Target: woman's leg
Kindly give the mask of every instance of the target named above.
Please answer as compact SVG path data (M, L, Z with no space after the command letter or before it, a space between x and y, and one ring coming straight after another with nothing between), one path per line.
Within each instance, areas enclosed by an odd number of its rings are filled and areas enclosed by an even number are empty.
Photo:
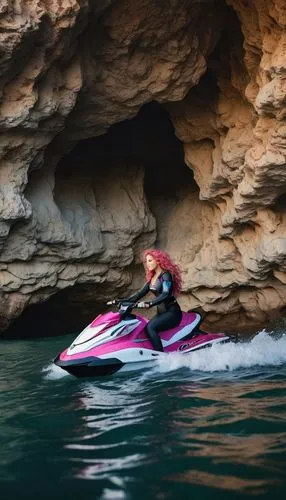
M149 338L155 350L160 351L164 350L160 336L158 332L160 332L168 329L173 328L180 322L181 318L181 312L180 314L174 311L167 311L158 315L157 315L151 319L148 323L146 327L146 331Z

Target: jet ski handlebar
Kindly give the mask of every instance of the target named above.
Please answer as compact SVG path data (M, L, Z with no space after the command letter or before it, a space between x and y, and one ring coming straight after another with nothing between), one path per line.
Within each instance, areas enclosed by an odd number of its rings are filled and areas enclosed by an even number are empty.
M129 317L131 315L132 311L136 306L137 308L137 303L131 302L125 299L115 299L110 301L109 302L108 300L107 305L113 305L117 306L121 319L125 319Z
M116 305L121 312L130 312L132 309L137 308L143 308L137 305L140 303L137 303L131 302L126 299L114 299L112 300L107 302L107 305Z
M114 305L118 304L119 301L114 299L115 300L111 300L106 303L108 305Z

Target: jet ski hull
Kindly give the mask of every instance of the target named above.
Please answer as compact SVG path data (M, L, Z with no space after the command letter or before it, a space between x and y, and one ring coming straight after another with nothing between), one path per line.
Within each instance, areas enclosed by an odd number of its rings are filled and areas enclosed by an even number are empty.
M115 358L102 359L94 357L86 358L80 360L76 360L62 361L59 356L55 359L54 363L70 374L79 378L111 375L115 373L121 369L125 365L119 359Z
M121 372L134 371L151 365L154 361L160 357L170 356L171 352L160 352L148 349L142 349L138 348L115 353L119 356L103 358L91 356L80 359L68 360L61 360L61 354L55 359L54 363L72 375L79 378L88 377L98 377L112 375L119 371ZM203 344L197 345L193 345L189 342L182 342L178 352L185 355L190 354L195 351L210 348L213 344L218 343L223 344L231 341L231 337L221 337Z

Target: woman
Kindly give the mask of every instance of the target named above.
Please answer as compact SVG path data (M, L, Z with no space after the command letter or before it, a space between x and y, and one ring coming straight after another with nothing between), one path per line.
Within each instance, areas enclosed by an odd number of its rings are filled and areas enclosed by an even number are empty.
M180 292L182 284L180 270L172 261L167 253L159 250L148 249L143 252L143 262L146 272L146 283L142 289L128 299L133 302L136 302L143 297L150 291L155 295L155 299L148 301L138 303L138 307L147 308L157 305L157 315L150 320L146 327L147 334L155 350L163 351L162 342L158 332L176 327L180 322L182 317L182 313L180 307L175 298Z

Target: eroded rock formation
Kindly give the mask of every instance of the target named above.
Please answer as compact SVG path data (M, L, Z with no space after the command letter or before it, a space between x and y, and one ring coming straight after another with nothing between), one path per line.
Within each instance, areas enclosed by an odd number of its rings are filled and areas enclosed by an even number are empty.
M207 312L207 322L216 328L245 329L262 327L272 318L282 314L286 306L286 170L285 162L286 10L283 0L155 0L61 0L3 0L0 6L0 326L2 331L31 304L42 303L61 290L72 290L78 304L84 287L83 300L102 304L110 294L119 294L138 279L137 263L142 248L158 243L171 252L182 267L184 280L183 307L198 307ZM79 141L107 134L110 126L134 118L143 104L156 101L167 110L185 154L185 172L180 157L167 160L146 145L153 142L151 136L146 137L145 154L131 154L127 147L123 155L96 154L96 144L86 160ZM165 192L158 178L166 178L172 170L179 182L169 182ZM194 180L188 178L187 168L194 172ZM151 133L156 137L156 123Z

